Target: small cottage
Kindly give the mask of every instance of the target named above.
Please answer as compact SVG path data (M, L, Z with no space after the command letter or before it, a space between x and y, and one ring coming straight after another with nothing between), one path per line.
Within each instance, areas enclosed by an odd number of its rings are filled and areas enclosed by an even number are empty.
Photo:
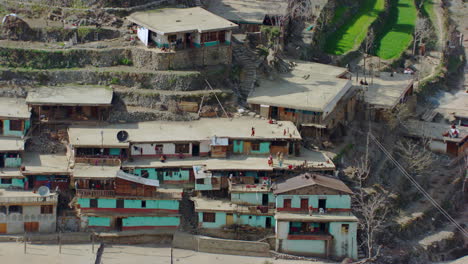
M138 37L145 46L155 46L159 48L182 49L190 48L207 47L221 45L230 45L231 41L232 30L238 27L236 24L214 14L200 7L192 8L170 8L134 13L129 16L128 20L136 24Z

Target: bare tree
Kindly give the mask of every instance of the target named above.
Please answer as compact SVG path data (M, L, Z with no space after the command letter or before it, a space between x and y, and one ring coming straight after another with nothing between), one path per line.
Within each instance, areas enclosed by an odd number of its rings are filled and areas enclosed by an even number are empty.
M380 253L380 246L376 246L376 236L383 230L385 221L386 222L389 209L388 204L388 200L389 194L381 190L370 188L371 189L365 188L364 183L368 178L370 174L370 168L368 160L364 158L355 169L353 175L358 185L358 189L354 196L353 204L354 210L358 217L358 224L361 231L361 237L362 245L364 245L367 250L367 258L374 259L378 257Z
M374 40L375 36L373 29L372 28L368 31L363 48L364 58L364 79L367 83L366 74L366 63L368 55L372 50Z
M430 38L431 34L431 25L428 19L424 18L418 18L415 28L414 35L413 45L413 49L412 54L415 56L417 43L420 43L426 39Z
M430 151L428 147L430 140L431 139L425 138L422 139L422 144L416 141L412 140L401 140L396 144L399 155L404 159L405 166L408 171L412 171L416 173L421 173L430 168L433 163L436 159L436 156Z

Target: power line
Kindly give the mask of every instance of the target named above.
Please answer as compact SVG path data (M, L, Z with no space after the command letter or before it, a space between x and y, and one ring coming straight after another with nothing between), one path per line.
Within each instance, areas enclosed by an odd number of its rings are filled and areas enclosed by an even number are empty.
M423 187L419 185L415 179L404 169L400 163L398 163L388 151L379 141L373 134L369 132L369 134L370 138L374 141L379 148L392 162L403 174L406 178L408 178L413 185L439 210L448 220L454 224L456 228L462 232L467 238L468 236L468 231L466 230L451 217L429 194L425 191Z

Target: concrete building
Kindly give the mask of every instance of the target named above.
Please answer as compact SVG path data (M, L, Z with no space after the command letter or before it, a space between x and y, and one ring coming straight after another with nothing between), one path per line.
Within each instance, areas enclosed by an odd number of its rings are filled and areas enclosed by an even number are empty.
M378 77L368 78L368 85L362 85L358 86L364 91L364 100L367 105L367 119L378 121L381 120L386 120L385 113L394 109L400 104L405 103L413 95L414 89L414 76L409 74L381 72Z
M24 191L20 191L0 190L0 234L22 234L25 232L56 232L56 211L58 196L57 194L49 194L45 196L41 196L35 193Z
M134 13L126 18L138 26L137 32L139 40L147 46L156 46L160 48L182 49L191 48L208 47L222 45L230 45L231 41L232 30L239 26L200 7L192 8L170 8Z
M288 120L299 126L302 134L316 137L329 136L333 134L336 128L354 119L355 107L356 104L355 91L352 87L351 75L348 73L347 69L318 63L299 61L293 61L294 67L292 71L285 74L280 74L278 78L274 80L261 80L259 87L256 87L247 100L251 108L265 118L277 120Z
M23 189L24 187L25 181L24 177L21 173L22 157L24 150L24 140L19 138L5 137L0 137L0 188L9 188Z
M78 121L101 121L107 119L112 102L113 92L110 88L95 86L67 86L65 87L41 87L28 92L26 102L32 109L33 113L33 117L36 121L47 124L54 123L65 123L67 124Z
M12 98L0 97L0 136L22 137L26 135L27 132L31 125L30 120L31 114L26 103L24 99L18 98Z
M447 124L428 122L416 120L409 120L404 123L405 134L409 137L426 140L429 140L429 147L432 151L440 153L447 154L454 156L461 156L466 155L466 150L468 146L468 128L463 126L455 127L459 132L458 137L450 137L449 132L451 126Z
M351 213L351 196L352 192L343 182L338 179L322 175L305 173L276 184L272 188L276 198L276 251L287 253L335 258L341 258L348 257L357 260L357 218Z
M73 170L73 180L76 190L75 210L81 221L81 230L116 231L143 230L163 229L168 232L174 232L180 224L179 205L182 195L182 189L160 189L158 180L147 179L122 172L119 166L92 166L84 164L76 164Z

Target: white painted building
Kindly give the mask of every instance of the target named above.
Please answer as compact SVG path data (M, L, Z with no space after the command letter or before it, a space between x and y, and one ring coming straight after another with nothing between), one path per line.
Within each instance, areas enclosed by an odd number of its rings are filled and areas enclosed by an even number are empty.
M0 190L0 234L11 234L28 232L38 232L47 233L56 231L56 222L58 194L50 194L46 196L41 196L35 193L22 191L14 191Z

